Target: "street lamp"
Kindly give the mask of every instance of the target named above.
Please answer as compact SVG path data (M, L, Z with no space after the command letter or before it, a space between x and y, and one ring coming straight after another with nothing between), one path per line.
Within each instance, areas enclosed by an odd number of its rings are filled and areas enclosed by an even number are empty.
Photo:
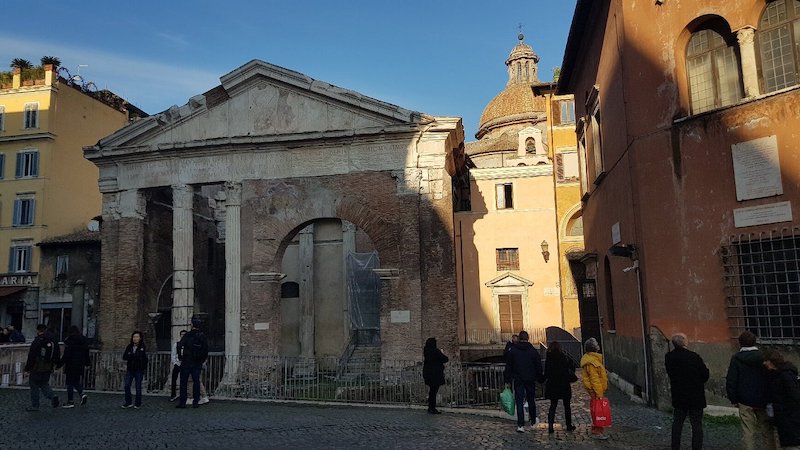
M549 249L549 245L546 240L543 240L541 244L542 254L545 262L546 264L549 260L550 254Z

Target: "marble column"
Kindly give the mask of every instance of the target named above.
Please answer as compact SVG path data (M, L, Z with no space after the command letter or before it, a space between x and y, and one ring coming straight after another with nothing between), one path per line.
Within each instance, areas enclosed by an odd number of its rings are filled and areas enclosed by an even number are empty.
M226 359L224 379L229 382L234 382L238 369L238 358L240 354L241 332L241 241L240 231L241 223L241 183L227 182L225 186L226 197L225 202L225 256L226 260L225 283L225 349Z
M740 53L744 92L746 98L756 97L760 94L759 89L754 38L755 28L747 26L736 31L736 35L739 46Z
M190 329L194 306L193 241L193 187L189 185L176 185L172 187L173 199L173 302L171 315L172 323L172 342L178 341L180 337L180 331Z
M300 281L299 285L301 306L300 309L300 325L299 329L300 357L314 358L315 349L314 337L315 327L314 282L314 226L310 225L299 232L299 247Z
M349 341L352 323L351 319L352 307L349 291L348 264L348 254L355 252L355 241L356 227L353 223L346 221L342 221L342 249L343 263L342 267L343 281L342 285L343 287L342 298L345 341Z

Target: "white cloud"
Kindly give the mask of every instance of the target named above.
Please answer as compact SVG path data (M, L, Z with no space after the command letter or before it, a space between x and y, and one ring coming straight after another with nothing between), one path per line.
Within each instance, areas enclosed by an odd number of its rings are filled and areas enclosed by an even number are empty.
M219 84L219 77L224 74L163 63L134 56L112 53L94 49L75 47L58 43L18 39L0 35L0 63L19 57L29 59L36 64L39 60L32 55L50 55L59 57L62 63L73 75L78 73L78 65L87 65L80 68L80 73L85 81L93 81L99 89L109 89L150 114L162 111L174 104L181 105L187 102L190 97L203 92Z

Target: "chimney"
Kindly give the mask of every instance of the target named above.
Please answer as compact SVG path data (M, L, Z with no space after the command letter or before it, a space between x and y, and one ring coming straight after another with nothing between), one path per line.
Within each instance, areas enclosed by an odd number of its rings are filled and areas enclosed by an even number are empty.
M54 66L51 64L46 64L48 65L44 65L45 77L45 85L47 86L51 86L53 85L54 75Z
M13 68L12 85L12 89L16 89L20 88L21 84L21 69L19 68Z

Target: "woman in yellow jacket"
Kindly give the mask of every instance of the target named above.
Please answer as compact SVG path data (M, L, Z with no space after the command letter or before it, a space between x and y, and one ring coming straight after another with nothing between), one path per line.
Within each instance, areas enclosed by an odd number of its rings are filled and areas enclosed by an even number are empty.
M581 359L580 365L582 368L582 382L592 399L603 397L605 392L608 388L607 372L603 364L603 360L602 356L599 352L600 348L595 338L590 338L585 342L584 347L585 353ZM607 439L603 427L599 427L592 425L592 437L598 439Z

